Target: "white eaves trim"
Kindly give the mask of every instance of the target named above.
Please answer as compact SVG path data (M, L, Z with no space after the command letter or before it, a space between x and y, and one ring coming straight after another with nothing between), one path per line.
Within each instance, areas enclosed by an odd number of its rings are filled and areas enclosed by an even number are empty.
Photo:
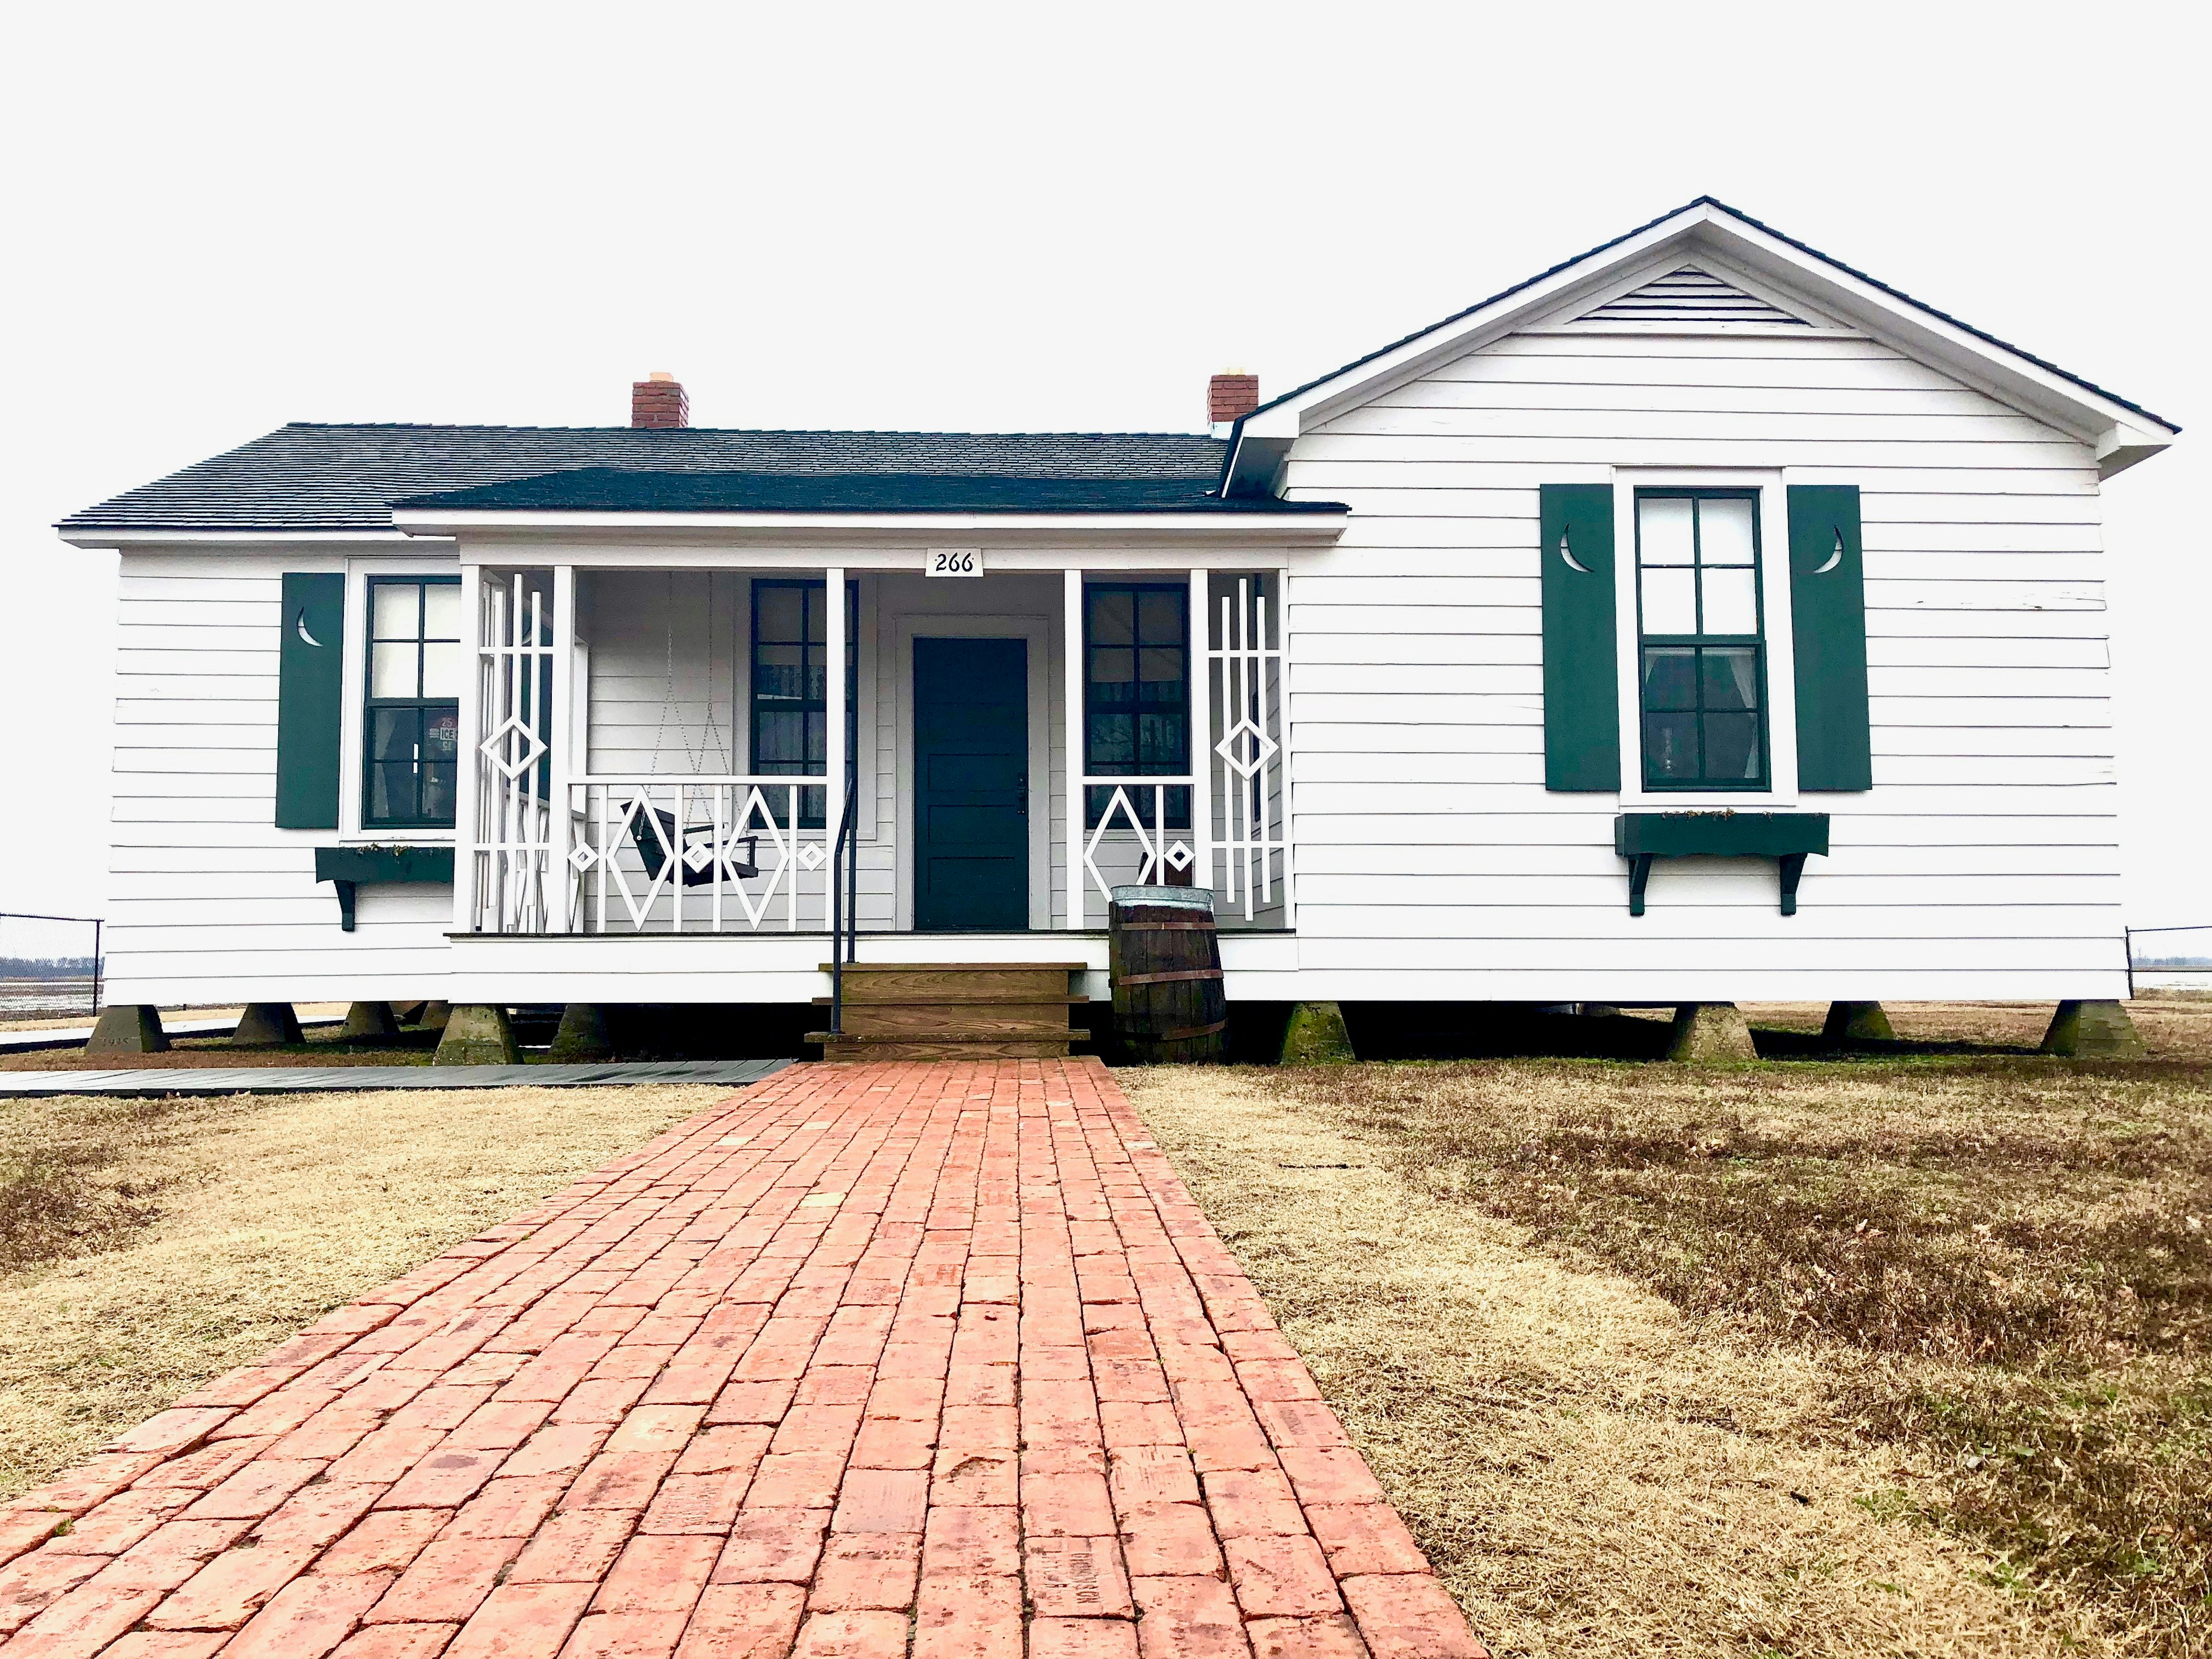
M974 544L1036 540L1039 537L1117 541L1202 540L1209 544L1259 544L1274 546L1333 546L1349 521L1349 513L949 514L787 514L402 510L392 514L398 530L410 536L480 538L509 535L540 539L572 536L605 543L611 535L679 541L707 537L722 539L770 539L787 544L862 538L916 546L947 544L955 538Z
M337 551L357 548L366 553L389 553L409 547L414 539L398 531L349 530L344 531L292 530L237 531L214 529L191 530L161 530L93 527L60 528L57 533L68 545L94 550L176 547L258 550L275 546L311 545Z
M2100 394L1807 252L1711 203L1700 202L1480 307L1346 368L1245 418L1228 465L1227 488L1236 494L1270 489L1292 440L1328 420L1525 326L1598 304L1668 261L1708 255L1817 307L1828 319L1875 339L2092 447L2105 477L2169 446L2179 429Z

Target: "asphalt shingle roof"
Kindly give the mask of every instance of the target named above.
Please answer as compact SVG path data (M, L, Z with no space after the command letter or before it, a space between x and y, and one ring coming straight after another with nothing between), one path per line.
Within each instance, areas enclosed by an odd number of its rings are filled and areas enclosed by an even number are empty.
M1106 493L1184 492L1191 508L1217 483L1226 444L1199 434L997 434L295 423L64 520L64 530L334 531L390 529L392 504L434 494L585 470L614 477L673 473L847 480L863 475L1110 484ZM1122 503L1101 501L1097 510L1128 510ZM878 500L867 510L901 510Z
M394 503L399 507L466 510L645 513L712 512L775 514L1304 513L1346 511L1340 504L1261 498L1224 500L1206 488L1211 477L1024 477L881 472L800 474L739 471L718 472L581 468L515 481L441 492Z

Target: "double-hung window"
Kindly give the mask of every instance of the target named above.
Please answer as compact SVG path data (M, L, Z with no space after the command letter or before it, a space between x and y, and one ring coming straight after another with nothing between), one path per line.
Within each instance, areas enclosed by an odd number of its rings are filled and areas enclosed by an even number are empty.
M826 584L823 581L756 580L751 592L750 756L753 774L771 776L823 775L827 767L827 672ZM858 586L847 583L846 665L847 755L856 756L858 687ZM803 828L822 828L826 810L823 792L818 786L800 792L799 822ZM781 802L770 803L781 813Z
M1639 629L1638 663L1644 785L1649 789L1764 790L1770 778L1757 490L1647 489L1636 496L1636 544Z
M369 629L364 785L362 818L362 828L450 828L454 824L458 758L458 702L465 673L461 593L458 577L405 578L373 577L368 580Z
M1091 583L1085 586L1085 769L1091 777L1142 777L1185 775L1190 770L1188 585ZM1186 786L1167 788L1164 807L1170 829L1190 825L1190 791ZM1086 819L1094 827L1104 819L1115 787L1093 785L1086 792ZM1141 823L1151 827L1154 796L1151 788L1127 792Z

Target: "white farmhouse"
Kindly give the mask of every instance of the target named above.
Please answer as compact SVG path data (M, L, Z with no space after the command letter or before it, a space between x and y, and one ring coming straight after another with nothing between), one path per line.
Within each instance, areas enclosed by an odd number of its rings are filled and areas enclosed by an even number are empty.
M108 974L118 1004L431 1000L471 1011L559 1003L584 1048L608 1006L708 1004L792 1034L817 1023L839 923L860 979L910 1006L836 1053L1066 1052L1063 1006L1108 995L1109 892L1122 884L1211 889L1227 1005L1340 1004L1352 1014L1416 1005L2014 998L2109 1004L2125 995L2099 483L2169 444L2178 428L1705 198L1269 402L1248 376L1216 378L1206 436L700 430L667 376L639 383L628 428L293 425L68 519L64 538L122 556Z

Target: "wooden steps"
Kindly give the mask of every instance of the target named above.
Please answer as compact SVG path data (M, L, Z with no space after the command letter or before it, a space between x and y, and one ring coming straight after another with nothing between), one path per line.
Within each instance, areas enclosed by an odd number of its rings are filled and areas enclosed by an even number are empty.
M1066 1058L1071 1043L1088 1036L1069 1025L1068 1009L1089 1000L1069 992L1070 975L1085 970L1079 963L846 963L842 1033L809 1032L805 1040L822 1045L825 1060ZM826 1008L831 999L817 996L815 1006Z

